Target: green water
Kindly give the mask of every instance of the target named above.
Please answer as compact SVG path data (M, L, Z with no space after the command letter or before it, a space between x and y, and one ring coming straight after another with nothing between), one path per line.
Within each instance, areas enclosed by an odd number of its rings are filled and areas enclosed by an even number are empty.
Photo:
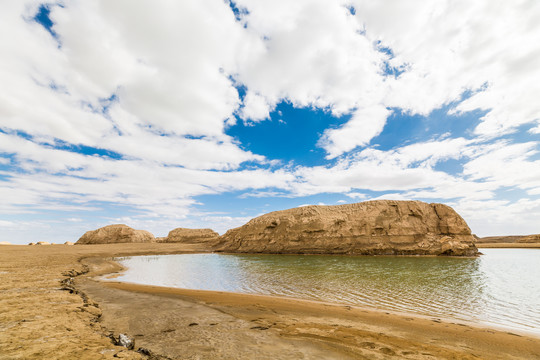
M114 280L143 284L192 289L211 290L284 296L374 308L468 321L540 334L540 249L482 249L484 255L478 258L423 257L370 257L283 255L235 255L201 254L146 256L122 258L120 262L129 269L120 277Z

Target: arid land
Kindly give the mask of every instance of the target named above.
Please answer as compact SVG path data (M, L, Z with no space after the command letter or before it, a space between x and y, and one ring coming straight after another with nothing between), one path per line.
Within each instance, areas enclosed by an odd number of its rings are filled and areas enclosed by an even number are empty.
M476 243L477 248L481 249L482 248L540 248L540 243Z
M201 252L200 248L189 244L146 244L19 246L0 246L0 359L176 359L452 359L540 359L540 338L529 335L473 326L436 318L427 318L339 305L284 298L205 291L183 290L94 280L98 275L113 274L123 269L110 258L120 256ZM121 332L135 338L135 349L131 350L115 345L110 337L117 337Z

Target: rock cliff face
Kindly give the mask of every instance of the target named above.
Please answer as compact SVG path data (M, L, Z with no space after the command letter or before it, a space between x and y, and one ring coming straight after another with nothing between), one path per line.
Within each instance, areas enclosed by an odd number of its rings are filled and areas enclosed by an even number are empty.
M141 243L154 242L155 240L154 236L149 232L144 230L136 230L126 225L120 224L110 225L91 231L87 231L76 243L76 245L85 244L100 244L123 243Z
M210 229L195 229L181 228L177 228L169 232L168 236L160 242L175 243L186 243L190 244L209 243L215 242L218 238L219 234L214 231Z
M230 230L220 238L215 250L224 252L257 253L353 254L380 255L440 255L473 256L479 252L474 244L474 239L466 222L450 207L442 204L429 204L418 201L401 201L380 200L353 204L333 206L309 206L274 212L253 219L243 226Z

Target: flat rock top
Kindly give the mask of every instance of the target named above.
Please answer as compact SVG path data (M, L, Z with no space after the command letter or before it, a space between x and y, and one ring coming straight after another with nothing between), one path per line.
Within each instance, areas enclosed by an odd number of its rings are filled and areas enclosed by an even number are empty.
M122 243L136 243L155 242L155 237L150 232L143 230L136 230L124 224L113 224L115 225L110 225L91 231L86 232L75 244L99 244Z

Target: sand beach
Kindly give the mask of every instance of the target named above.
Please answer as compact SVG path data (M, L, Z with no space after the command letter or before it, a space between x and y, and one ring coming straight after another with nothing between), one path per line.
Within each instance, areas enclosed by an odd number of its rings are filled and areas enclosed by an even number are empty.
M112 276L123 268L111 260L114 256L189 253L203 251L195 245L175 244L112 244L76 246L59 245L45 246L3 246L0 253L0 359L219 359L441 359L540 359L540 339L532 335L482 327L438 318L430 318L296 299L206 291L184 290L95 280L98 275ZM135 339L135 346L132 351L114 344L113 339L122 333Z

